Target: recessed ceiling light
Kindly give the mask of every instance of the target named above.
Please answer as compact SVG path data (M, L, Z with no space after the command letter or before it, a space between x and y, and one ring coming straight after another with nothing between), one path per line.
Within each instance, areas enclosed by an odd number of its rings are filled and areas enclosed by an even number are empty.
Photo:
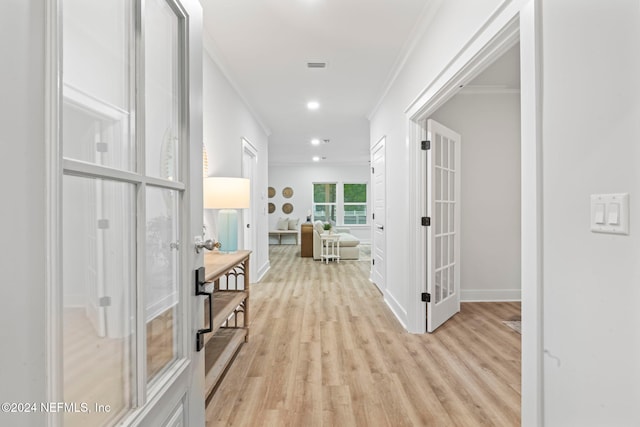
M319 102L315 101L311 101L307 103L307 108L310 110L314 110L318 109L320 105Z
M320 144L320 140L318 139L312 139L311 142L312 145L318 145Z
M316 156L315 156L311 159L315 162L316 162L320 161L320 157Z

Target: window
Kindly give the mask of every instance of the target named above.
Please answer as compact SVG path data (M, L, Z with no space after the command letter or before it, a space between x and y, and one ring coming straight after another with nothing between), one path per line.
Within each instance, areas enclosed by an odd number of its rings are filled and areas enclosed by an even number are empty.
M367 224L367 184L344 184L343 199L343 208L344 206L343 224L347 225L360 224Z
M325 222L330 222L334 224L336 223L336 183L313 183L313 213L314 220L319 220Z
M314 220L319 220L323 222L329 222L340 225L363 225L367 224L367 183L313 183L313 214Z

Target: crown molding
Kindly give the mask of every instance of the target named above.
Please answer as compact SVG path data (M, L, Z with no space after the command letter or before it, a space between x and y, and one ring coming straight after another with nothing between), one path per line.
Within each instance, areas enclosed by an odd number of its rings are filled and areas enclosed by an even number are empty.
M377 111L401 72L409 58L415 49L418 42L424 34L431 23L444 0L430 0L423 8L417 21L409 36L405 42L395 62L383 87L384 88L378 97L374 107L366 117L371 120Z
M206 29L203 29L203 43L204 51L213 61L218 67L233 89L259 125L265 133L268 138L271 134L271 130L267 127L259 114L254 109L248 101L240 87L233 78L226 65L226 64L214 39Z

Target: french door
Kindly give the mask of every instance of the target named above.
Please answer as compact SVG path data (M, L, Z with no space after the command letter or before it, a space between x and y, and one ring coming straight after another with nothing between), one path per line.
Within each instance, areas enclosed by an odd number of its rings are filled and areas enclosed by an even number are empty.
M194 425L204 402L193 402L194 362L191 312L196 300L191 295L191 270L197 261L194 252L186 249L192 229L201 229L189 213L201 207L201 198L190 194L201 192L201 184L191 185L202 176L189 167L194 148L200 156L202 144L191 137L189 113L190 12L201 13L192 0L160 0L60 0L61 79L60 102L61 199L62 279L60 305L51 311L60 314L59 354L50 355L61 369L55 401L64 401L69 409L51 415L52 424L65 426L110 425Z
M427 152L427 214L431 221L427 231L427 293L429 297L427 304L427 331L432 332L460 310L460 172L461 168L460 155L460 135L430 118L427 122L427 138L430 142L430 148Z

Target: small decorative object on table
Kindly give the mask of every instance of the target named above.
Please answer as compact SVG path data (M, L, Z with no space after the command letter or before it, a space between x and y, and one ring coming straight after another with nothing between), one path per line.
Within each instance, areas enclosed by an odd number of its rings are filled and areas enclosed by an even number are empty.
M331 234L332 230L332 227L330 223L326 223L324 224L323 225L323 229L324 229L326 233Z

